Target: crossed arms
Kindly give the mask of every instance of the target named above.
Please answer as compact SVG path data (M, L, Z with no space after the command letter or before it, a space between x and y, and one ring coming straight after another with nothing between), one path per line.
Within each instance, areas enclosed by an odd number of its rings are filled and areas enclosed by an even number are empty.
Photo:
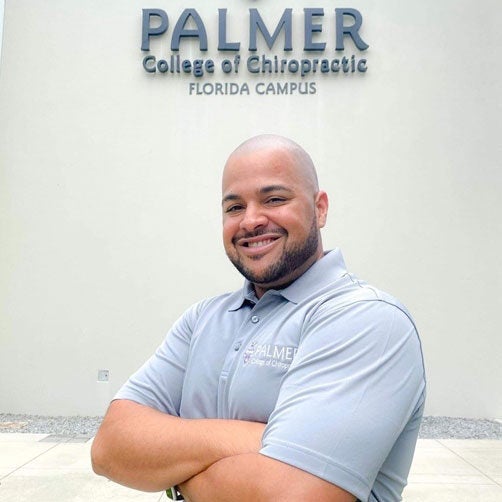
M91 455L94 471L126 486L146 491L159 491L176 484L180 486L187 502L242 502L253 501L258 498L273 502L307 500L342 502L352 502L356 499L347 492L330 483L299 469L259 453L264 424L238 420L202 419L184 419L168 415L129 400L117 400L112 403L93 443Z
M112 403L93 444L92 457L95 471L119 483L145 491L158 491L177 484L188 502L245 502L260 499L272 502L303 500L353 502L356 498L336 485L352 490L361 499L366 499L380 468L391 452L397 452L386 465L385 485L400 494L411 463L424 394L424 382L419 341L413 326L400 310L381 302L358 303L348 306L350 323L328 305L311 319L309 334L301 339L294 365L283 377L273 413L266 418L267 425L245 420L187 419L178 417L189 342L188 335L192 328L186 317L177 326L154 360L160 367L148 363L141 372L142 379L132 379L132 386ZM155 410L157 402L166 402L165 413ZM145 391L149 407L137 404Z

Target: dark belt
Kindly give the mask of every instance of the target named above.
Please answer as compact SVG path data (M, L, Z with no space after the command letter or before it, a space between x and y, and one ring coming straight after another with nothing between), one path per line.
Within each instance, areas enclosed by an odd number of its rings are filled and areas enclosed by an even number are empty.
M184 501L183 496L176 485L175 487L168 488L166 491L167 498L171 500L180 501Z

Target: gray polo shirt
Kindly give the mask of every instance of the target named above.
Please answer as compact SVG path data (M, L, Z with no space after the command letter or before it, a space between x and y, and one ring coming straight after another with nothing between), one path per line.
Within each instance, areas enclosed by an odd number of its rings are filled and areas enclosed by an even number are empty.
M217 418L242 419L267 423L261 453L302 469L341 487L361 500L388 502L400 500L412 460L424 404L425 378L420 342L414 323L405 308L390 296L370 286L347 272L341 252L337 249L328 253L290 286L280 291L269 290L258 300L247 281L242 290L202 301L191 307L174 325L156 352L128 381L117 394L117 399L129 399L173 415L190 418Z

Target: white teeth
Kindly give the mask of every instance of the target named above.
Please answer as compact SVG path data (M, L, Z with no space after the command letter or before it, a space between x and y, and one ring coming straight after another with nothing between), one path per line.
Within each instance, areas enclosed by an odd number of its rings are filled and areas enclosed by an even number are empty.
M248 243L248 247L258 247L266 245L272 242L272 239L268 239L268 240L253 242Z

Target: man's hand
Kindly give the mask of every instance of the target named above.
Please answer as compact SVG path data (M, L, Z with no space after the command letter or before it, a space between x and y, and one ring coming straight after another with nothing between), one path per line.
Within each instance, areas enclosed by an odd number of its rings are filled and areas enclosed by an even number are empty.
M183 482L208 468L214 463L226 457L244 453L257 452L261 447L261 439L265 424L235 420L203 419L197 420L174 417L128 400L117 400L112 403L99 430L93 443L91 453L93 468L96 473L130 487L146 491L159 491Z
M338 487L311 474L284 463L257 453L249 453L225 458L213 464L206 470L181 485L181 490L186 502L254 502L258 500L264 500L268 502L289 502L302 500L320 502L352 502L356 500L354 496Z

